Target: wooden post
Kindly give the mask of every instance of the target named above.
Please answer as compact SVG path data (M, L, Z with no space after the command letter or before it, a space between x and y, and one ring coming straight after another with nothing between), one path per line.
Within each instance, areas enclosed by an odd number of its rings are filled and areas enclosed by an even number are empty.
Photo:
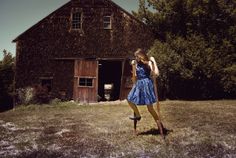
M161 122L160 108L160 106L158 97L157 84L157 80L156 82L157 78L153 77L154 87L155 92L157 99L156 105L157 109L157 112L159 116L160 122Z
M136 63L132 63L132 78L133 84L135 84L137 79L136 70ZM137 121L138 120L134 119L134 131L136 135L137 124ZM136 115L134 111L134 116L136 119ZM136 105L135 104L135 106L136 106Z
M135 120L134 118L134 131L136 135L137 122L136 118ZM136 117L136 114L134 112L134 117Z

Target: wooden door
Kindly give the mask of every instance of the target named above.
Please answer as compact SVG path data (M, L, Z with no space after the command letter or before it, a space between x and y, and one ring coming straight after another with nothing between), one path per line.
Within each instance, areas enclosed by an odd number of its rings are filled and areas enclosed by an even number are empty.
M75 60L74 73L74 88L73 97L75 101L78 101L84 103L97 102L97 97L98 91L97 87L98 83L98 61L96 60L86 60L82 59L84 60Z
M122 66L122 73L121 84L120 99L122 100L127 98L127 96L131 89L133 85L131 77L132 77L132 67L130 63L130 60L124 60Z

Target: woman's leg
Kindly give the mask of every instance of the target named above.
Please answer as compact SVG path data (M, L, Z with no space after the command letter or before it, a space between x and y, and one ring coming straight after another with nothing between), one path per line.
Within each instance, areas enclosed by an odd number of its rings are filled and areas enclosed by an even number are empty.
M136 116L137 117L141 117L141 116L138 109L136 105L131 102L128 101L129 106L132 108Z
M159 117L160 121L161 121L160 108L159 100L156 104L157 108L157 113Z
M162 136L163 137L164 137L163 130L162 128L160 119L158 115L155 110L154 111L153 105L147 105L148 110L154 119L157 124L158 127L160 131L160 133Z
M162 118L160 112L160 104L158 100L156 104L157 108L157 115L159 116L159 120L161 123L161 125L164 131L164 127L162 122Z

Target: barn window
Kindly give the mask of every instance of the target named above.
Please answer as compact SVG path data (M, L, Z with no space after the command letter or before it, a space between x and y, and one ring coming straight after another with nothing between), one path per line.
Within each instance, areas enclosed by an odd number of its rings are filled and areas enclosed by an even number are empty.
M86 87L93 87L93 78L81 77L79 79L79 86Z
M72 13L72 29L78 29L78 30L82 28L82 13L80 11L76 11Z
M104 16L103 19L103 28L106 29L111 29L111 16Z
M44 89L45 87L47 91L50 92L52 91L52 78L46 78L48 77L44 78L41 78L41 85Z

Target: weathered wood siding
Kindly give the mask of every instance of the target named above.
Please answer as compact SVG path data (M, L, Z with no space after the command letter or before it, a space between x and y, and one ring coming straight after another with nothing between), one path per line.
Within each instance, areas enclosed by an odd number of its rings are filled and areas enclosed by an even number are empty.
M53 74L53 80L52 91L55 97L63 99L72 99L73 94L74 76L74 61L72 60L52 60L54 73Z

